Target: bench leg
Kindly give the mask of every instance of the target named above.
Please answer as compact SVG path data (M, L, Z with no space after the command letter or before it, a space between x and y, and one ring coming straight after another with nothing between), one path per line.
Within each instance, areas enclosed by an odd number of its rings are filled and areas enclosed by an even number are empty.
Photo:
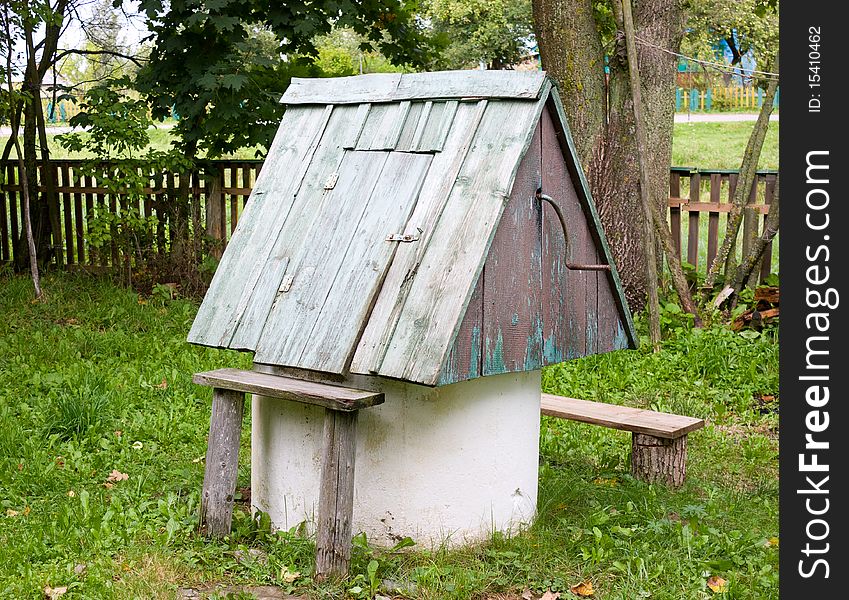
M316 545L316 579L320 581L330 576L345 576L348 571L351 555L355 457L357 411L345 412L326 410L323 433L323 444Z
M651 483L662 483L674 487L682 485L684 481L686 468L686 435L673 439L660 438L635 432L632 436L632 446L631 467L632 475L637 479Z
M245 396L243 392L214 388L213 393L212 412L205 466L205 471L200 510L200 523L201 531L205 527L207 535L221 537L230 534L235 489L237 481L238 459Z

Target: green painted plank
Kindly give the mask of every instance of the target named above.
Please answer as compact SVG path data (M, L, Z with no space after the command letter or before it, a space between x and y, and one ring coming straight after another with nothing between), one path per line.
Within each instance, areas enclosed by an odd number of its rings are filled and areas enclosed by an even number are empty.
M230 337L224 334L237 316L245 290L253 289L268 253L257 253L257 249L268 247L291 208L300 179L310 162L311 154L322 135L331 108L296 107L286 111L269 152L269 156L233 235L224 253L188 336L189 342L213 346L227 346Z
M395 149L409 112L411 103L407 101L393 104L378 105L371 110L356 145L356 150L391 150Z
M346 151L341 144L359 125L357 108L353 106L341 106L334 108L324 134L303 177L291 211L283 221L278 223L274 237L256 251L256 256L268 256L266 260L258 261L261 268L260 276L254 286L243 291L243 301L231 331L230 348L255 350L273 302L283 286L290 268L295 267L297 258L311 241L306 235L318 217L327 193L326 187L338 172ZM270 207L267 217L272 220L274 207ZM286 178L286 172L280 172L278 176Z
M290 262L284 283L278 290L257 345L255 359L258 363L292 366L297 365L331 287L334 278L345 259L347 249L357 229L389 154L385 152L346 151L339 169L338 180L333 190L308 195L302 202L313 205L317 216L311 224L299 232L300 244Z
M293 78L280 102L288 104L344 104L368 102L372 103L430 99L498 98L535 100L539 97L545 81L545 73L538 72L462 70L427 73L397 74L371 74L339 78Z
M434 151L441 151L451 127L458 105L457 101L434 103L434 104L421 135L414 150L427 152Z
M360 341L351 366L351 372L365 374L377 372L399 319L401 310L407 299L414 275L421 261L473 139L487 104L486 99L475 103L462 103L455 118L453 127L443 151L434 157L414 211L403 233L420 237L417 241L399 245ZM425 103L420 121L426 117L430 103Z
M563 131L568 150L567 160L574 169L580 183L579 192L592 218L594 233L598 236L597 240L601 247L604 257L604 262L611 265L608 278L616 293L616 297L620 312L624 320L628 337L632 348L636 348L639 344L638 338L631 313L626 301L620 277L617 269L590 191L589 185L580 164L561 100L556 88L551 88L550 98Z
M376 186L368 200L368 205L336 275L312 330L307 338L303 353L295 366L323 372L342 373L350 361L364 325L392 258L401 242L386 241L386 236L402 232L414 207L433 155L391 152Z
M451 346L482 267L493 235L510 192L520 159L533 134L538 102L499 101L489 103L471 146L413 280L407 300L402 309L398 323L379 371L380 375L433 385L438 382L440 369Z

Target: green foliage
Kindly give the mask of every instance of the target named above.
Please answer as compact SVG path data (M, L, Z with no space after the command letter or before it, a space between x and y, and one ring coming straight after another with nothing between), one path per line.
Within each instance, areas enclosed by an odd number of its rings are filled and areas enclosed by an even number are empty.
M314 40L314 44L317 50L315 65L320 71L322 76L348 76L362 73L407 72L410 67L394 65L365 38L349 27L335 27L328 34L317 36Z
M533 34L531 0L427 0L426 5L426 14L431 21L435 33L446 45L441 61L450 69L476 68L481 62L495 69L507 67L518 63L523 55L527 54L526 44Z
M246 146L269 146L284 108L278 103L292 76L318 76L320 72L311 59L315 54L314 37L331 31L332 27L348 27L377 46L384 55L401 64L422 64L427 57L427 42L414 15L415 3L411 1L381 1L325 0L307 3L292 3L222 0L202 4L189 0L141 0L139 9L146 14L153 44L149 62L138 74L135 85L148 101L154 118L163 118L176 111L180 118L175 130L179 134L178 147L191 157L202 151L213 158ZM273 51L269 39L275 42Z
M70 120L72 126L86 129L85 133L73 133L57 136L60 145L70 152L83 153L94 156L83 163L79 173L95 178L99 186L106 188L113 199L121 198L121 208L117 212L98 205L88 216L88 228L87 241L94 250L103 251L113 242L117 243L128 258L133 253L140 262L152 245L158 221L155 215L145 216L140 212L140 202L152 179L164 174L186 172L192 165L179 151L146 149L150 143L149 128L153 125L144 101L128 97L121 89L127 80L114 80L88 90L81 104L81 111Z

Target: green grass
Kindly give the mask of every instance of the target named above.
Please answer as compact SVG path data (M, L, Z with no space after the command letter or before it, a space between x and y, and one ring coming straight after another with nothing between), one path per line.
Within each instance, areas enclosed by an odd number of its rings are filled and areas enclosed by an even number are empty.
M586 579L594 584L596 600L672 600L710 598L705 579L715 573L728 581L727 598L759 600L777 598L778 531L777 406L756 401L761 394L778 394L778 345L772 331L751 340L719 327L691 333L666 310L667 333L662 352L624 351L571 362L544 370L543 385L548 392L702 416L708 427L690 435L687 483L677 491L632 480L628 468L629 438L623 432L547 418L542 419L539 518L529 530L511 539L495 534L488 543L457 551L413 552L398 557L358 545L348 581L319 585L311 580L312 542L285 533L275 534L237 509L233 535L224 542L203 541L195 532L210 407L210 390L191 384L192 372L226 366L248 367L249 356L187 345L184 340L197 308L188 300L157 301L82 275L47 275L44 280L47 302L33 303L27 277L0 275L0 437L0 598L42 598L44 586L69 586L67 598L174 598L177 587L217 582L284 585L315 598L365 597L347 590L368 587L368 564L374 559L378 578L415 583L415 598L444 599L486 598L501 591L513 600L527 587L538 594L549 587L569 599L568 587ZM249 422L243 431L239 486L249 486ZM268 563L238 561L235 550L256 548L268 554ZM105 486L113 468L129 477ZM281 580L292 571L302 574L290 585Z
M732 122L710 123L696 122L698 123L676 123L674 126L672 160L673 166L688 166L703 169L739 169L748 139L755 122ZM771 122L767 133L758 168L774 170L779 169L778 156L779 122Z

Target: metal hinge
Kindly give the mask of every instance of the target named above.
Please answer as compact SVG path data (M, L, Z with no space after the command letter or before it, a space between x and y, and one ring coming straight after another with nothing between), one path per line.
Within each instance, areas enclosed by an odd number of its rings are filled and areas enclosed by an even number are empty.
M418 241L423 230L417 226L417 233L413 234L391 234L386 237L386 241L393 242L413 242Z

